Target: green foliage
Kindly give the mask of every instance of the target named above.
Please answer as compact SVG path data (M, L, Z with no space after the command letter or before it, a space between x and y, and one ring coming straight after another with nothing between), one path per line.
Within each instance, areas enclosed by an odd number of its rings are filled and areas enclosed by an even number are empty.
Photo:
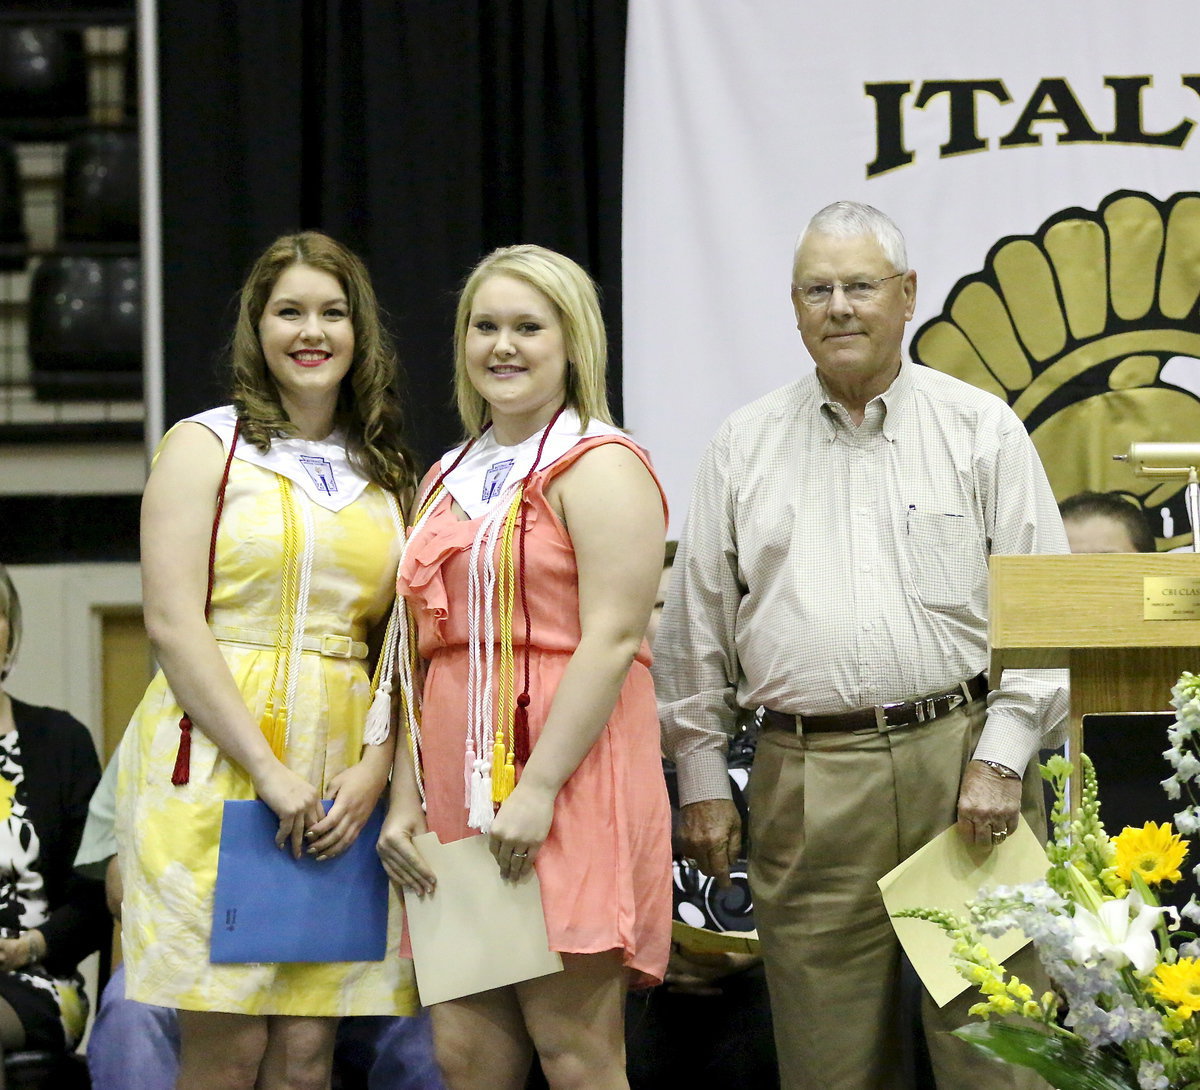
M1128 1063L1103 1051L1091 1051L1077 1038L1045 1033L1036 1029L996 1022L971 1023L955 1031L954 1035L1000 1060L1032 1069L1057 1090L1137 1090L1137 1083L1131 1081Z

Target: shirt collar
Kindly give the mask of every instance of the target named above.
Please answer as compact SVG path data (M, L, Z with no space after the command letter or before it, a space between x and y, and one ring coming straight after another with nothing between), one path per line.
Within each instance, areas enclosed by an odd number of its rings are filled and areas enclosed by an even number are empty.
M895 432L910 397L913 384L912 369L914 365L910 361L902 360L898 374L888 388L869 402L864 417L864 423L872 421L875 415L872 406L882 405L882 418L879 428L889 442L894 441ZM814 372L817 384L819 413L827 440L833 441L839 428L844 426L845 409L829 394L819 374Z

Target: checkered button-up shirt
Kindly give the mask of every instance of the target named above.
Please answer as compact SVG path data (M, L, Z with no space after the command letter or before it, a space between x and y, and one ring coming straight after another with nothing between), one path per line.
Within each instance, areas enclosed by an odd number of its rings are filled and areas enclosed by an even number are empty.
M655 672L666 753L678 763L681 803L728 795L723 749L739 708L767 707L791 714L828 714L910 699L949 688L987 669L988 556L995 554L1066 553L1067 544L1058 509L1035 449L1018 417L998 398L931 369L905 363L891 387L869 404L858 428L812 374L743 408L725 421L702 458L655 648ZM975 755L1022 771L1048 735L1062 729L1067 710L1065 671L1005 671L1000 688L990 695L987 723Z

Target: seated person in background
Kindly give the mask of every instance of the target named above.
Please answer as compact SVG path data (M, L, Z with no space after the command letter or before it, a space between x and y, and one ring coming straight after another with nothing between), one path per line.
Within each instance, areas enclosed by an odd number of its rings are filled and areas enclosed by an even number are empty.
M114 970L102 994L88 1043L86 1055L93 1090L173 1090L177 1076L180 1037L174 1009L125 999L125 970L122 964ZM80 873L104 878L107 905L114 919L120 920L122 889L114 829L118 760L114 753L89 804L87 820L75 864ZM107 920L110 939L112 922Z
M1080 492L1062 501L1059 506L1072 553L1116 553L1156 551L1155 536L1142 510L1132 498L1118 492Z
M110 932L101 883L75 874L72 863L84 824L88 800L101 772L89 730L63 710L28 705L10 696L2 687L14 664L22 632L20 600L6 569L0 564L0 925L0 1047L4 1053L19 1050L72 1051L79 1042L87 1020L87 1002L78 968L79 962L98 949Z
M117 966L104 990L87 1046L87 1059L93 1090L172 1090L178 1076L180 1039L175 1009L126 999L124 966ZM434 1059L428 1015L423 1011L415 1017L348 1017L341 1020L334 1055L333 1090L445 1090ZM104 878L108 906L114 919L120 920L122 890L114 827L118 757L114 752L87 809L87 822L74 866L83 874Z

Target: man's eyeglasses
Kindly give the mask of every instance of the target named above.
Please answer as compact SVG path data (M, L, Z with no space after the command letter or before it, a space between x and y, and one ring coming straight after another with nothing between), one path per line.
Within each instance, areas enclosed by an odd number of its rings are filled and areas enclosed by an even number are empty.
M867 303L872 301L880 294L882 284L892 279L903 276L905 273L898 273L872 280L858 280L847 283L815 283L796 287L797 295L806 306L813 309L821 308L829 304L836 288L840 288L848 301L852 303Z

